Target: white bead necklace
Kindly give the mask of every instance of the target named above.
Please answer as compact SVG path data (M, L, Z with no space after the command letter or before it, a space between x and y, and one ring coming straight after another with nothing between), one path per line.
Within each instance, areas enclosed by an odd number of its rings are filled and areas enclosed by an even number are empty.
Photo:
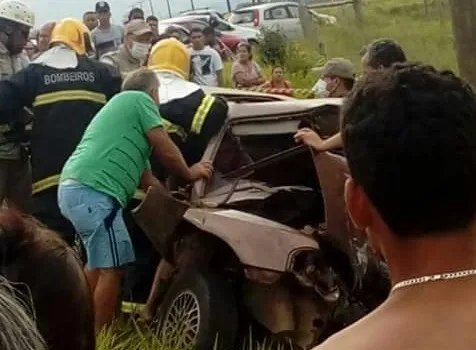
M394 285L391 290L391 293L398 289L415 285L443 280L451 280L456 279L463 278L476 275L476 269L472 269L470 270L466 270L448 273L445 273L418 277L402 281Z

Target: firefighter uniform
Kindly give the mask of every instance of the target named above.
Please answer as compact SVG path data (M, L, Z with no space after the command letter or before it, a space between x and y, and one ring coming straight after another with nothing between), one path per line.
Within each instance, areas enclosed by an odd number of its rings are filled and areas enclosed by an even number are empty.
M61 214L57 205L57 187L60 173L64 164L76 147L89 123L105 102L120 90L121 79L119 74L114 74L110 67L86 57L91 46L89 31L81 22L73 19L66 19L59 22L54 28L51 41L52 47L24 70L16 74L8 81L0 82L0 115L13 115L25 106L33 108L35 119L31 134L31 156L33 187L33 197L31 207L31 213L42 222L62 235L71 245L74 241L75 230Z
M181 150L188 165L199 162L211 138L218 133L227 118L228 106L225 101L220 98L205 94L199 85L188 81L190 69L190 56L186 47L176 39L171 38L160 41L152 49L148 61L148 67L155 71L160 81L159 95L160 99L159 109L164 122L164 126L171 137Z

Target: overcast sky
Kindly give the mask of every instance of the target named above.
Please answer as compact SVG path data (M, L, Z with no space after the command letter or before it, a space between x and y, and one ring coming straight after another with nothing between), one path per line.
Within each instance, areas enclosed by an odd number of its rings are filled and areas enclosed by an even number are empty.
M36 25L38 28L41 24L51 20L55 20L66 17L81 18L84 12L90 10L94 10L96 0L24 0L32 6L36 12ZM119 23L134 4L141 0L109 0L113 15L114 22ZM222 7L216 9L222 11L226 9L226 0L193 0L196 7ZM167 9L166 0L152 0L153 6L156 14L163 18L168 17L168 13ZM169 0L171 4L172 12L178 12L191 9L190 0ZM145 0L143 7L147 15L150 14L149 1ZM241 2L238 0L232 0L232 5Z

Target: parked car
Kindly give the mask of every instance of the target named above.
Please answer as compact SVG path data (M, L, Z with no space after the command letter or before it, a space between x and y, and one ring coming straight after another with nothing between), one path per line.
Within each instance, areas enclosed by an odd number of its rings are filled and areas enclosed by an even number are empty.
M187 29L189 33L192 28L198 28L203 29L208 26L208 23L202 20L197 19L183 18L176 18L172 19L161 21L161 25L165 27L170 26L180 25L182 27ZM227 46L232 52L236 51L237 47L243 40L239 37L228 33L224 33L220 30L216 30L217 38Z
M293 135L300 126L311 126L324 137L334 134L338 129L340 99L318 99L249 103L230 103L229 118L217 137L211 141L202 159L214 164L213 179L197 181L191 188L172 188L171 194L157 188L149 190L141 204L135 209L133 215L160 254L176 264L177 271L169 281L165 296L157 311L160 337L171 348L207 350L212 349L226 350L235 348L241 320L250 318L274 336L283 337L304 349L309 349L330 335L355 321L379 305L388 294L389 284L384 265L368 250L363 233L352 228L344 203L344 185L349 171L344 156L329 153L315 154L307 146L295 146Z
M193 21L201 21L207 24L212 26L224 35L232 35L238 37L242 40L247 41L251 43L257 43L259 36L259 30L251 28L243 27L232 24L218 17L211 16L207 15L196 15L192 16L186 16L173 18L162 21L162 22L167 23L189 23Z
M236 51L238 44L242 41L238 37L234 37L229 35L223 35L221 32L217 31L217 44L216 48L223 60L232 59L234 51ZM159 23L159 34L165 34L168 28L172 27L178 30L180 34L180 41L187 45L190 44L190 30L186 27L180 24L167 24ZM201 22L196 22L200 25L206 26Z
M289 39L297 39L302 38L303 32L299 17L299 13L298 4L294 2L278 2L276 3L269 3L261 4L236 10L232 14L229 19L229 22L235 25L243 26L257 29L261 27L271 30L281 29Z
M165 24L160 21L158 27L159 35L165 34L170 27L172 27L177 30L180 34L180 41L185 44L191 43L190 42L190 31L185 27L179 24Z
M186 11L180 12L180 16L184 16L203 15L214 16L224 19L224 16L218 11L214 9L207 8L203 8L201 9L188 10Z

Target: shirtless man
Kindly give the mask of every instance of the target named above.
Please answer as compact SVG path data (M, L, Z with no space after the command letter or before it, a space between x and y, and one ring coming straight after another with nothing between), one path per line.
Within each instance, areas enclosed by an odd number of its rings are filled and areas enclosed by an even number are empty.
M351 175L346 185L346 199L348 210L355 225L365 231L374 251L385 259L388 265L393 287L387 300L373 312L353 325L332 337L314 350L468 350L476 348L476 315L474 308L476 301L476 96L467 84L449 72L440 72L428 66L400 64L378 74L369 74L349 96L343 109L342 134Z

